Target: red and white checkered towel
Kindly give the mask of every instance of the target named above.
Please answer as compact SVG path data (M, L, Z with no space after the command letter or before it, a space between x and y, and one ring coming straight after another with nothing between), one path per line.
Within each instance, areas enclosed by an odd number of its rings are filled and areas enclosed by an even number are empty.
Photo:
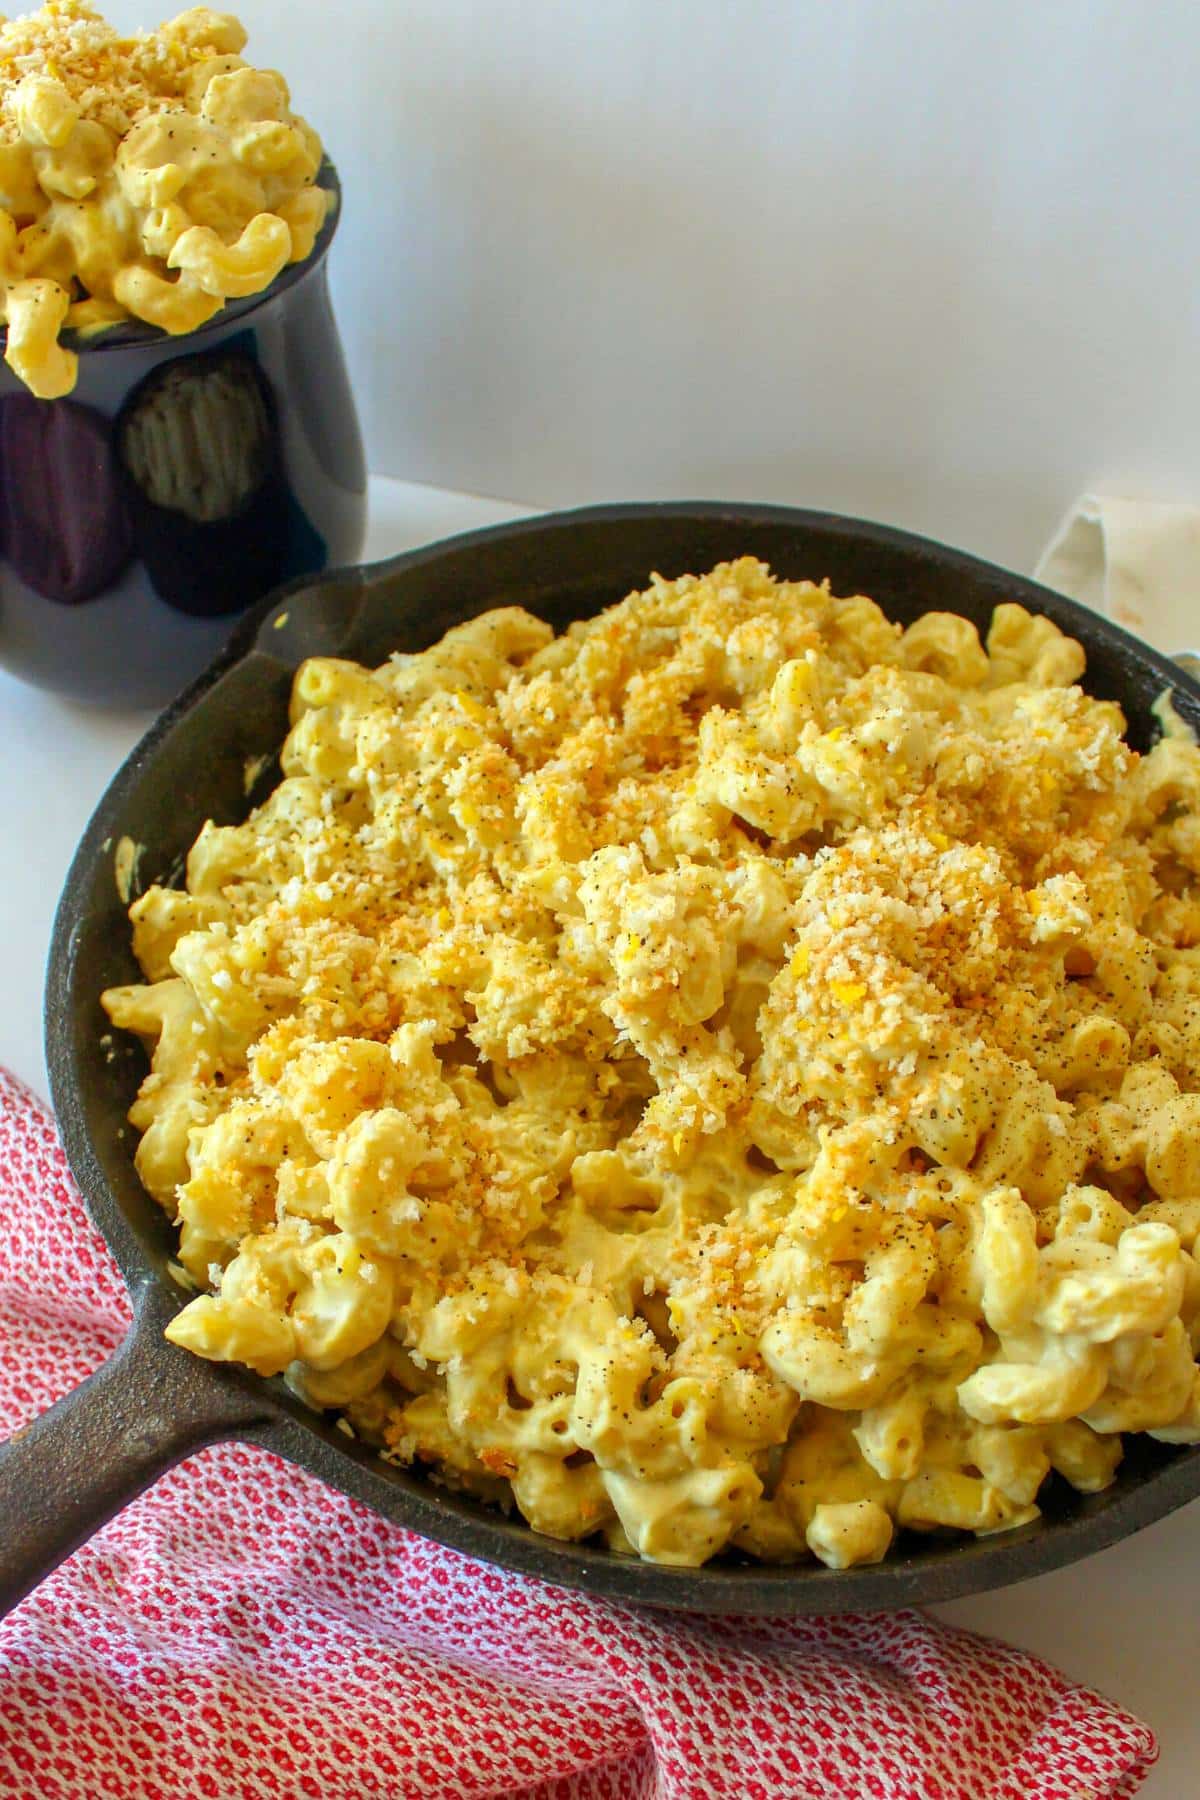
M635 1612L495 1570L423 1541L257 1448L218 1445L175 1469L59 1569L0 1626L0 1794L47 1800L476 1800L503 1795L552 1800L1123 1800L1135 1792L1157 1752L1150 1730L1116 1706L1024 1653L907 1612L854 1618L722 1621ZM70 1180L51 1119L21 1085L0 1072L0 1431L16 1429L97 1366L119 1340L130 1311L121 1281Z

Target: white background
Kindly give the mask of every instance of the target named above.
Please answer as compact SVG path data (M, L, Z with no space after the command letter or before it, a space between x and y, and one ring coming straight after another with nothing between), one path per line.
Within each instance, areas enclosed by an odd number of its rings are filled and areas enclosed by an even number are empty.
M1200 489L1200 269L1194 208L1200 153L1200 8L1188 0L574 0L241 0L253 60L281 67L342 171L347 203L332 262L335 296L375 471L543 505L675 495L772 499L886 517L1026 568L1066 502L1084 486L1189 498ZM1081 1567L944 1612L1027 1645L1120 1699L1160 1731L1165 1755L1142 1800L1186 1800L1200 1792L1200 1723L1196 1719L1198 1506ZM0 676L0 749L8 779L0 905L0 1060L42 1086L37 1030L40 967L53 899L83 820L135 726L30 694ZM487 515L431 494L406 500L390 548ZM110 16L127 27L153 17L135 0L118 0Z
M347 205L333 257L334 290L377 472L543 504L654 496L739 497L826 506L913 525L1025 567L1073 492L1098 480L1175 498L1200 487L1200 274L1194 211L1200 155L1200 11L1194 0L405 0L238 0L254 59L281 67L342 171ZM114 0L119 23L145 22L147 0Z

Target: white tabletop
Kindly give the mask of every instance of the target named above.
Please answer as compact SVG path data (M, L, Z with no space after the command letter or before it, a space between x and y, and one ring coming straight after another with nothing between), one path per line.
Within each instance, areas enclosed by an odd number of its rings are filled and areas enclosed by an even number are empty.
M1141 1792L1143 1800L1186 1800L1200 1792L1200 1714L1194 1703L1195 1668L1200 1647L1200 1580L1194 1560L1200 1541L1199 1502L1136 1537L1073 1568L993 1594L935 1609L949 1621L1017 1643L1110 1695L1148 1722L1161 1737L1162 1759ZM92 807L118 764L149 722L149 714L90 710L25 687L0 672L0 745L5 791L0 842L0 1061L44 1096L48 1093L41 1046L41 989L51 918L70 857ZM377 479L372 482L368 556L381 557L454 532L518 516L527 509L501 502Z

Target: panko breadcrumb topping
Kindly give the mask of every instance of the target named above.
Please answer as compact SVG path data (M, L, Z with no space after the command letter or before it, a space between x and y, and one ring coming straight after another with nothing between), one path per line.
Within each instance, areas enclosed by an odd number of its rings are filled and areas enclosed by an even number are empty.
M240 52L247 35L235 18L200 6L183 15L171 36L147 31L123 37L87 0L46 0L40 10L0 22L0 131L8 140L20 136L16 87L28 75L43 75L63 85L82 117L100 123L121 138L144 116L183 103L186 75L195 65L215 56Z

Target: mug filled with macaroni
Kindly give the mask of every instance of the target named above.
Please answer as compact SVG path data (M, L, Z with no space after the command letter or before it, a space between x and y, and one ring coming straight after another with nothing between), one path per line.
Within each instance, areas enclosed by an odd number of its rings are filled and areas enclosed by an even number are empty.
M324 257L336 223L340 191L317 134L294 110L284 76L246 61L246 32L234 16L194 7L152 31L122 36L84 0L48 0L40 11L0 24L0 317L5 341L0 377L0 473L4 494L5 565L0 573L0 661L32 679L93 698L164 699L211 656L228 630L228 618L284 578L354 558L362 547L365 481L361 442L325 284Z
M894 625L868 597L777 576L750 556L696 576L662 579L560 634L515 605L481 614L425 650L370 667L319 655L298 668L277 785L242 823L206 823L177 886L151 885L130 908L141 980L103 994L112 1025L140 1037L152 1061L132 1111L139 1177L179 1230L174 1278L189 1296L166 1335L199 1356L274 1377L389 1461L521 1514L536 1531L690 1568L724 1552L842 1569L883 1559L903 1532L997 1534L1032 1525L1051 1477L1089 1495L1113 1483L1129 1432L1174 1445L1200 1443L1200 749L1165 700L1154 747L1136 752L1117 704L1088 693L1082 646L1018 604L997 605L987 635L948 611Z

